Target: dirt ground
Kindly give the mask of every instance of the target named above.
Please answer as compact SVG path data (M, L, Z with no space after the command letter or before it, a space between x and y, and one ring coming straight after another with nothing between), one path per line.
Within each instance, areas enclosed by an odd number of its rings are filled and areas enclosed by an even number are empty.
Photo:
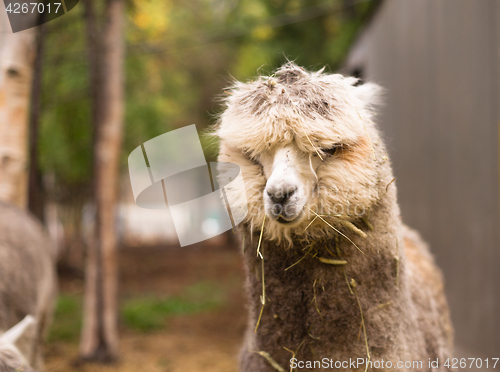
M243 269L240 255L236 247L198 245L184 248L161 247L147 248L125 248L120 251L120 298L147 294L157 296L175 295L188 286L199 282L208 281L219 284L226 291L224 304L215 310L186 315L175 316L169 319L167 328L146 333L135 331L120 325L120 344L121 358L118 364L106 366L95 364L76 364L78 342L50 342L46 349L46 370L52 372L72 371L93 372L110 371L133 372L201 372L232 372L237 370L237 358L242 341L246 320L243 290ZM81 278L66 274L60 277L60 293L82 294L83 282Z

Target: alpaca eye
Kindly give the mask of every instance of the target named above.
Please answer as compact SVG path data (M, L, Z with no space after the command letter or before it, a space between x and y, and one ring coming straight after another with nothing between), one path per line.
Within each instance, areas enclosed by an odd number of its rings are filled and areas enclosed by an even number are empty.
M342 148L341 145L336 144L329 148L323 149L322 148L322 152L331 156L332 156L338 153L341 149Z

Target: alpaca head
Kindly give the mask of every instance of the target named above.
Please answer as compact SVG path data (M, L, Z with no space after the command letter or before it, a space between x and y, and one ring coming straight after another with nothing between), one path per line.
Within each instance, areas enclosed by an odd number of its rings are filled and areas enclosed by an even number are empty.
M266 215L265 233L269 239L320 238L334 232L318 218L311 224L317 213L333 224L346 220L352 221L364 216L379 199L381 191L390 172L384 147L372 119L372 108L379 100L379 87L373 84L354 86L358 79L320 72L308 72L292 63L288 63L269 76L263 76L249 83L236 83L226 91L226 108L220 118L217 131L220 141L220 160L238 164L242 168L245 190L231 189L226 192L245 194L248 205L247 221L253 227L260 227ZM239 198L243 203L246 198Z

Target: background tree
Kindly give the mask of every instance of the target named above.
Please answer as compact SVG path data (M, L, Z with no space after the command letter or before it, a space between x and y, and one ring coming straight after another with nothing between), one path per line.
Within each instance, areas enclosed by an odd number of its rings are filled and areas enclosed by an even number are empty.
M91 83L94 136L94 180L95 216L94 239L88 248L85 283L84 321L80 349L81 357L86 360L114 361L118 355L117 309L117 283L118 285L115 215L117 201L119 173L119 161L122 137L124 82L123 68L124 52L123 25L124 0L108 0L105 6L105 21L102 38L98 38L93 6L93 1L86 1L89 42L89 64L96 68Z
M45 25L39 25L36 30L35 52L31 93L29 123L29 170L28 181L29 185L28 190L28 209L43 222L45 220L44 211L44 203L43 182L38 160L38 150L39 128L41 113L41 98L44 48L44 43L46 35L46 29ZM44 17L44 14L40 14L40 18Z
M3 8L0 14L0 200L8 201L23 209L27 206L28 186L28 169L29 159L28 154L29 112L36 42L36 29L30 29L16 33L12 33L7 14ZM27 21L31 21L39 15L33 13Z

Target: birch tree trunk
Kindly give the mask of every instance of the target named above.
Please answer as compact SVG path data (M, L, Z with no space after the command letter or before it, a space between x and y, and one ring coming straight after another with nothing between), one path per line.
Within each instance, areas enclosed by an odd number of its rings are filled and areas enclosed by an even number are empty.
M36 43L36 29L30 29L16 33L12 33L3 2L0 6L0 200L7 201L21 208L26 208L27 204L28 186L28 142L29 110Z
M96 210L94 242L89 248L87 257L84 314L84 322L80 347L80 353L83 360L114 361L118 356L117 305L117 288L118 284L115 212L117 201L119 174L119 160L122 138L124 90L124 76L123 72L124 50L123 20L124 0L108 0L107 4L103 38L101 46L97 38L89 38L89 43L96 43L90 49L90 64L95 63L99 73L92 80L91 92L95 92L93 99L97 101L93 104L95 124L94 142L94 191ZM92 18L91 22L95 22L93 11L92 2L88 0L87 18ZM89 36L94 35L97 28L95 23L89 31ZM99 54L99 58L93 60L92 49Z

